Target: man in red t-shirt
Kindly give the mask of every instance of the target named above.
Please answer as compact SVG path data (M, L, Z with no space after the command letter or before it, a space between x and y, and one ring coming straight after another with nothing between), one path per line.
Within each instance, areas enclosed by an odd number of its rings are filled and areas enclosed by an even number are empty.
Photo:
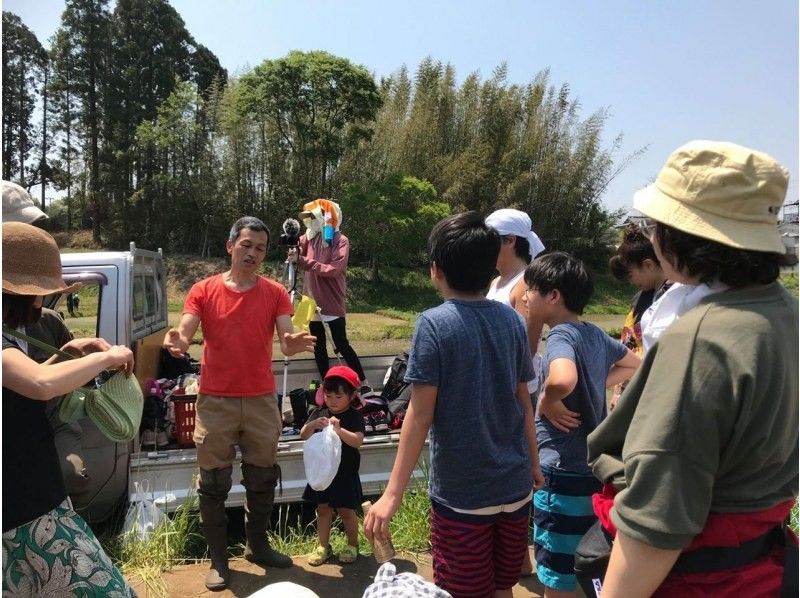
M245 527L247 542L245 557L250 561L273 567L290 567L291 558L274 550L267 541L266 533L280 472L276 460L277 446L282 427L272 367L272 343L276 329L284 355L313 350L315 338L303 331L294 333L291 318L293 309L286 288L257 274L266 254L269 238L268 230L262 221L253 217L243 217L233 225L226 247L231 259L231 270L196 283L187 294L180 324L167 332L163 345L176 357L187 351L198 326L202 323L204 340L201 381L197 402L194 437L200 474L198 482L199 505L203 530L209 545L212 566L204 582L209 590L223 590L228 584L226 499L232 483L232 465L235 458L235 444L241 449L243 484L246 488Z

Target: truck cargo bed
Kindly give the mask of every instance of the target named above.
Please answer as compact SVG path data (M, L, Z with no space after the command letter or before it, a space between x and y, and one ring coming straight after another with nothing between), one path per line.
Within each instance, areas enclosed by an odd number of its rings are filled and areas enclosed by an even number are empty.
M151 498L168 512L174 511L190 497L195 495L197 469L196 452L194 448L148 452L139 450L136 446L130 460L129 498L135 498L134 483L138 482L149 488ZM360 449L361 456L360 477L365 495L379 495L386 485L395 459L399 438L399 431L365 437L364 443ZM284 435L279 441L277 458L282 474L281 488L276 490L275 503L288 503L300 501L306 485L302 450L303 442L298 435ZM293 359L289 361L287 385L288 390L306 386L311 379L319 377L314 360L304 359ZM362 356L361 361L368 379L382 382L384 373L393 360L394 355ZM234 467L233 483L226 505L230 507L244 506L245 490L241 483L240 467ZM274 360L273 367L279 393L282 389L284 364L283 360ZM417 466L413 478L424 477L424 467ZM236 464L241 463L241 454L237 449Z

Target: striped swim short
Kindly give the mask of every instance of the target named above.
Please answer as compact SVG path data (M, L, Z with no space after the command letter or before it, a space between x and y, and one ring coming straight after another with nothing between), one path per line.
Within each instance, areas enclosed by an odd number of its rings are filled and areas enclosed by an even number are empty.
M528 529L530 500L513 512L503 512L492 515L478 515L458 513L432 500L431 519L431 537L434 583L451 594L455 598L481 598L494 595L495 590L509 589L517 583L528 542Z
M596 520L592 507L591 496L601 488L600 482L592 476L542 467L546 486L534 494L534 541L537 575L541 583L549 588L565 591L574 591L577 585L574 569L574 552L581 538Z

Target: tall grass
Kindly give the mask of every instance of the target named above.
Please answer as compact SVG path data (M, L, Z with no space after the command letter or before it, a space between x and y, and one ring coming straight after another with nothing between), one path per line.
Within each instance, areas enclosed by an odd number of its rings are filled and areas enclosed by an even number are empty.
M426 473L425 478L414 479L405 492L401 506L391 521L390 528L393 544L396 550L414 553L428 551L430 547L429 532L430 500L427 489L427 467L423 464L423 469ZM283 533L270 533L269 540L277 550L293 556L301 556L309 554L318 543L316 529L313 523L305 526L299 523L292 525L287 517L278 524ZM347 545L346 536L340 524L334 520L330 541L333 552L337 553ZM372 555L372 549L363 532L363 517L359 517L359 555Z
M200 530L196 496L191 496L174 514L157 527L148 539L142 540L131 534L104 538L105 549L127 578L140 578L150 596L167 596L167 588L161 574L176 565L197 562L206 558L207 546ZM395 550L411 553L427 552L430 548L429 533L430 500L427 489L427 464L423 463L424 478L414 479L405 492L402 504L392 520L390 530ZM275 550L297 557L309 554L318 543L315 525L290 522L289 509L280 509L277 531L268 531L268 539ZM329 541L334 553L341 551L348 543L341 523L335 520ZM363 534L363 516L359 521L359 555L372 555L372 548ZM245 548L241 545L228 552L231 557L241 557Z
M195 562L205 555L206 543L200 531L196 497L190 496L178 509L172 517L167 517L146 540L142 540L132 533L121 533L106 546L108 553L118 563L125 577L139 577L151 595L167 596L167 588L160 573L171 569L174 565Z

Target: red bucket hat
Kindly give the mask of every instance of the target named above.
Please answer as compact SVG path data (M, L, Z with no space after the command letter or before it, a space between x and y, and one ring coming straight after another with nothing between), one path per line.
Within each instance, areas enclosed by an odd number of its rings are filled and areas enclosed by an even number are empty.
M341 366L335 366L330 368L324 377L325 380L336 377L344 380L350 384L354 389L358 390L360 386L360 380L358 375L354 370L349 367L339 365Z

